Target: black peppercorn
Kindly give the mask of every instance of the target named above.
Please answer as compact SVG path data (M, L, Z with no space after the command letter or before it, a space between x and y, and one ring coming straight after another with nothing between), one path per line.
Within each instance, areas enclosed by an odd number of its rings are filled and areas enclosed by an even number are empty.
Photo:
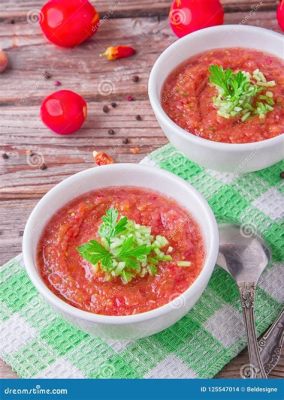
M45 71L43 75L46 80L47 80L51 79L52 75L47 71Z
M44 162L42 165L41 163L40 169L42 170L46 170L48 168L46 164Z

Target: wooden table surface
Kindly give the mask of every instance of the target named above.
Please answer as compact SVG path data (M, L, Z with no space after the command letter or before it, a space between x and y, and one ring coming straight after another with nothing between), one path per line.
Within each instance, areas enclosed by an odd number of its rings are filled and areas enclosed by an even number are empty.
M147 94L147 83L149 72L158 55L176 39L169 27L167 19L170 0L98 0L93 2L104 21L93 39L81 46L71 50L57 48L45 40L37 23L39 12L44 0L0 0L0 47L6 51L10 60L10 69L0 76L0 128L1 152L9 155L8 160L1 157L0 210L1 229L0 265L20 252L23 229L28 216L36 203L49 189L69 175L93 166L92 151L96 149L106 151L113 156L116 162L138 162L151 151L168 142L157 123L150 106ZM43 126L39 116L39 109L42 99L56 89L54 81L60 81L63 87L79 92L88 102L88 120L79 133L66 137L55 135ZM225 23L254 25L280 31L275 16L277 0L222 0L226 12ZM98 56L106 47L117 44L131 44L138 50L134 58L110 62ZM240 367L248 362L247 353L245 351L223 369L218 377L239 377ZM0 360L0 377L17 377L8 365ZM270 376L284 378L284 358L283 353L280 363ZM101 108L114 100L118 107L105 114ZM141 78L138 83L132 81L134 74ZM139 154L133 154L131 149L139 147ZM108 135L109 129L115 129L115 136ZM136 101L128 102L127 96L133 96ZM142 115L142 121L136 121L136 114ZM44 170L39 168L42 162L48 167ZM49 80L43 76L46 72L52 76ZM125 137L130 141L127 145L123 143Z

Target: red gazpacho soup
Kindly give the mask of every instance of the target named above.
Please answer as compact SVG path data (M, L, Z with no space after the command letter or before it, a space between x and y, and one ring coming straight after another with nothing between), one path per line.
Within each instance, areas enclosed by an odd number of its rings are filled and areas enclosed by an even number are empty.
M136 314L151 310L170 302L189 288L202 270L205 256L204 243L198 224L186 209L173 200L150 190L131 187L111 187L87 193L73 200L57 212L46 225L38 245L37 260L42 278L51 291L71 305L83 310L98 314L118 316Z
M284 133L284 62L279 58L257 50L241 48L224 48L204 52L189 59L172 72L166 80L162 90L161 100L164 110L175 123L187 131L197 136L213 141L229 143L245 143L256 142L275 137Z

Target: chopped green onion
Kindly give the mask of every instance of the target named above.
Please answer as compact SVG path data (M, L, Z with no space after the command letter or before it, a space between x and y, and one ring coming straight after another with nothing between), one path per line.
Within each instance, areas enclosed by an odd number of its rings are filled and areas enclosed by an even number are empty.
M182 267L189 267L193 264L189 261L178 261L177 264L177 266Z
M251 113L249 110L247 113L243 115L241 119L243 122L247 120L251 115Z

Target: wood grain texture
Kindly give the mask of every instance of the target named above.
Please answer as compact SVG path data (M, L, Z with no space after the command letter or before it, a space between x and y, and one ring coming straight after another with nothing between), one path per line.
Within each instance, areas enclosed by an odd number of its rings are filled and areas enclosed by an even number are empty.
M74 173L93 166L92 153L93 149L108 151L117 162L138 162L148 153L166 143L166 139L156 121L147 98L147 81L150 70L157 56L176 39L169 29L167 19L170 0L155 2L151 0L99 0L93 2L105 20L92 40L73 50L60 49L45 41L35 20L44 1L36 0L2 0L0 6L0 47L6 50L10 60L10 69L0 76L0 149L10 157L6 160L0 157L0 240L0 265L20 252L24 225L33 207L43 194L62 179ZM67 88L81 93L88 102L88 119L82 130L77 134L65 137L55 135L43 126L38 116L42 99L56 89L53 82L57 80L62 81L62 88ZM249 24L279 31L275 16L277 0L222 0L226 13L225 22L232 24ZM131 59L109 62L97 56L107 47L114 44L132 44L137 50L137 55ZM248 363L247 354L243 353L224 368L218 377L238 377L241 366ZM17 377L8 365L0 360L0 377ZM284 377L284 356L273 372L272 377ZM117 107L106 114L102 110L102 106L113 101L117 102ZM47 80L42 76L47 70L53 77ZM132 80L133 75L139 75L140 81L136 84ZM135 97L134 103L125 100L130 94ZM131 151L135 147L139 147L139 153L133 155ZM108 135L108 129L115 129L115 136ZM43 161L48 169L41 171L40 166ZM142 122L135 119L137 114L142 115ZM122 142L127 138L128 144Z
M135 18L115 19L106 21L94 38L85 44L75 49L64 49L58 48L46 42L37 24L29 24L25 21L12 26L0 23L0 39L1 47L6 50L11 62L11 67L5 74L0 76L1 88L0 105L4 106L12 104L23 105L39 105L44 96L55 89L53 84L55 80L60 80L64 87L79 91L88 100L96 100L123 99L126 95L135 93L137 99L147 99L147 79L151 68L158 55L175 40L169 28L167 19L160 20L154 18ZM275 30L279 30L274 11L266 12L262 11L253 13L239 12L226 15L226 23L233 24L250 24ZM137 55L130 60L126 59L110 62L99 56L109 45L122 43L132 44L137 49ZM141 81L135 86L131 80L132 74L139 74ZM46 81L43 76L46 69L52 75L52 79Z
M242 367L249 364L248 352L246 350L242 352L235 359L226 366L223 369L216 377L217 378L232 378L232 377L236 378L240 377L241 373ZM272 372L270 373L269 378L283 378L284 376L284 348L282 348L281 358L280 359L278 364Z
M137 16L154 16L158 14L164 16L168 15L171 0L158 0L160 1L144 0L97 0L92 2L102 17L107 16L110 18ZM19 1L11 0L1 0L0 18L9 20L12 19L22 19L34 15L39 12L44 1L36 0L23 0ZM221 0L222 3L226 12L245 11L255 9L270 10L276 7L278 0Z

